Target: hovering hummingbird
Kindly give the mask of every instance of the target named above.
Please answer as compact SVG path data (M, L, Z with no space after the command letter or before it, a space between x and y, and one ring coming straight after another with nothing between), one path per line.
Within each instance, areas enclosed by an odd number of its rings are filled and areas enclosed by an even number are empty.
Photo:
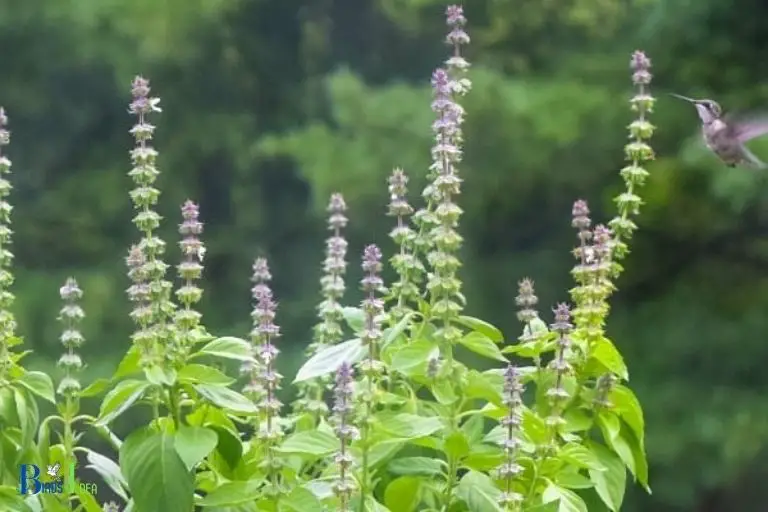
M752 139L768 133L768 117L736 119L728 115L724 115L720 106L717 102L709 99L695 99L676 94L669 93L673 96L691 103L695 106L702 123L702 133L705 144L712 151L725 163L730 167L738 165L762 169L768 166L754 155L744 144Z

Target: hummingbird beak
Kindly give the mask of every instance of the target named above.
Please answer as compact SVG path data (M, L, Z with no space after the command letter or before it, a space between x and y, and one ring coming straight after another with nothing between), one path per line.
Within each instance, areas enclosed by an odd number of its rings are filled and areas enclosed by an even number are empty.
M672 96L692 103L696 103L699 101L685 96L684 96L674 93L668 93Z

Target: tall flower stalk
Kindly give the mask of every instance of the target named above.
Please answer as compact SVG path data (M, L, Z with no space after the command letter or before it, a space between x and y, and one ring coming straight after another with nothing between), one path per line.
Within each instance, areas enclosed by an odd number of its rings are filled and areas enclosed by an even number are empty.
M8 119L4 109L0 106L0 384L5 379L6 374L12 363L11 356L11 349L22 342L16 335L16 320L10 309L16 299L10 289L14 279L10 269L13 259L13 255L9 249L11 242L12 231L10 227L12 207L7 200L13 185L5 178L10 174L12 162L5 154L4 149L10 142L10 132L7 128L8 124Z
M182 284L175 293L181 307L175 313L174 321L177 329L177 346L174 354L179 364L184 362L193 342L192 335L193 331L199 327L202 314L195 309L202 297L203 291L197 284L202 275L203 269L202 264L206 249L200 237L203 231L203 225L199 218L199 206L188 199L181 207L181 213L183 221L179 226L179 234L183 237L179 244L182 255L182 261L177 267L177 272Z
M79 328L80 323L85 315L79 303L83 293L75 279L70 277L60 289L60 296L64 303L59 314L59 320L64 327L60 340L65 350L64 354L59 358L57 365L64 371L64 375L60 382L57 393L64 398L63 407L59 409L62 414L63 431L62 440L65 461L76 461L75 448L77 441L74 425L79 409L79 396L81 385L78 376L83 366L82 359L77 351L83 344L85 340Z
M138 245L144 259L142 272L148 295L149 325L142 336L133 338L138 342L143 366L162 365L167 354L168 328L168 321L175 308L170 299L172 285L165 277L168 266L162 259L165 249L165 242L154 234L159 225L162 217L153 209L157 203L160 193L154 184L159 174L156 164L157 152L150 144L155 128L148 120L149 114L162 111L158 106L159 98L150 97L149 81L139 76L134 79L131 90L133 98L128 111L137 117L137 124L130 130L135 139L136 146L131 152L133 167L129 174L135 185L130 195L137 213L132 221L143 236Z
M419 297L418 283L425 269L420 261L414 254L414 243L416 235L409 222L409 217L413 214L414 210L407 200L407 188L408 178L402 169L395 168L388 181L388 189L390 197L390 201L387 214L396 219L396 226L390 231L390 237L397 246L399 250L390 260L392 267L398 275L398 280L392 284L391 291L396 303L391 309L392 320L396 321L405 316L410 309L410 305L415 304Z
M524 388L520 380L519 370L512 365L508 365L504 374L503 403L507 408L508 414L499 422L504 429L504 437L501 443L504 454L504 461L497 469L498 478L503 482L502 492L497 501L504 511L519 512L525 496L513 489L514 479L521 474L524 468L517 461L518 453L521 445L522 423L522 412L523 408L522 395Z
M637 92L630 101L631 107L637 114L637 118L629 125L630 141L625 147L625 154L629 164L622 169L620 173L627 189L615 199L618 209L618 214L609 224L616 237L613 259L617 262L625 257L628 252L627 242L632 236L637 227L631 217L638 215L642 200L637 194L638 189L643 186L649 174L643 165L654 158L654 151L648 143L656 128L648 121L648 115L652 112L655 100L648 90L652 79L650 59L641 51L635 51L632 55L630 62L632 72L632 80Z
M338 478L333 485L333 491L339 500L338 512L348 512L351 496L357 486L351 473L351 468L354 460L350 450L350 446L353 440L359 438L359 432L353 423L353 372L350 365L344 360L336 373L333 409L333 420L335 424L335 431L340 443L340 448L334 458L338 471Z

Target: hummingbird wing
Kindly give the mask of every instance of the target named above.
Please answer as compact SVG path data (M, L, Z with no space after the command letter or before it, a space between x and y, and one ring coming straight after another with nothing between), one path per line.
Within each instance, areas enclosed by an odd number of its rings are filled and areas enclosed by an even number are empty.
M747 117L735 118L727 120L727 124L731 127L733 136L742 144L757 137L768 134L768 114L762 114L760 115L752 115Z

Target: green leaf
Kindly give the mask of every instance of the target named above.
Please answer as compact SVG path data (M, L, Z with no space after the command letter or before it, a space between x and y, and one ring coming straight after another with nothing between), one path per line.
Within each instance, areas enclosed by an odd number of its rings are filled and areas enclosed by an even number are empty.
M560 503L559 500L552 502L546 503L526 508L526 512L558 512Z
M495 343L503 343L504 339L502 332L496 327L491 324L480 319L468 316L460 316L457 320L458 323L468 328L485 336L490 339Z
M644 434L645 428L644 417L641 405L633 392L628 388L618 384L611 392L609 396L610 402L614 404L616 412L618 412L621 417L632 429L641 446L644 446Z
M108 486L119 496L127 502L128 498L125 489L127 489L128 485L118 465L110 459L96 452L86 448L88 465L85 468L92 469L98 473Z
M241 361L253 361L251 344L245 340L235 337L225 336L213 340L206 344L197 352L192 355L191 358L206 356L210 356Z
M25 371L16 381L34 394L53 404L56 403L53 384L51 378L45 373L38 371Z
M138 345L133 344L128 350L119 364L114 376L112 377L112 381L118 380L118 379L141 372L141 367L140 363L141 359L141 354Z
M283 442L276 450L284 453L291 453L309 455L317 457L324 457L339 450L339 440L332 434L327 432L315 430L295 433L287 437Z
M588 448L582 445L575 443L568 443L561 448L559 454L560 459L580 468L595 470L599 471L603 471L607 468L603 465L602 465L598 457Z
M18 512L35 512L24 501L23 497L19 493L16 487L7 485L0 485L0 510Z
M620 510L623 500L626 487L626 469L620 458L601 445L594 443L589 443L590 450L594 453L606 470L602 471L589 470L590 479L594 482L596 491L604 503L611 511L616 512Z
M83 398L94 397L99 395L106 391L110 385L110 379L100 378L94 381L89 385L85 388L80 391L79 396Z
M253 501L263 483L263 479L255 479L244 481L235 481L224 483L218 486L203 498L197 501L197 505L201 507L220 507L233 506Z
M213 451L218 443L218 435L213 430L197 426L189 426L181 425L178 429L175 436L175 448L178 454L189 470L191 470L209 454Z
M454 431L444 440L443 447L444 453L450 458L460 460L467 456L470 452L470 445L464 433L460 431Z
M379 424L381 428L396 437L410 439L428 436L442 428L442 421L437 417L425 417L417 415L404 413L388 416L382 416Z
M381 343L381 348L385 348L395 340L400 335L406 330L415 315L415 312L409 312L400 319L397 324L384 330Z
M227 386L236 381L214 367L200 364L188 364L178 371L178 378L180 382L189 383L198 383L219 386Z
M165 432L154 432L148 428L142 428L131 434L122 445L119 454L120 466L138 510L161 510L165 512L188 512L193 508L194 479L175 449L173 436Z
M19 421L19 426L22 433L21 445L22 443L22 450L26 450L32 445L39 421L39 409L35 399L25 387L16 387L14 390L14 400Z
M279 512L321 512L324 510L322 504L312 492L302 487L294 487L291 492L280 500L279 507Z
M175 370L156 365L143 368L146 380L155 385L164 386L172 386L176 381L177 375Z
M411 512L416 510L420 500L421 487L422 483L421 479L410 476L402 476L391 481L387 486L384 493L384 505L391 510L401 512Z
M608 446L619 456L626 466L632 473L637 481L650 493L650 489L648 485L648 467L646 457L644 451L630 429L622 424L622 421L612 412L602 411L598 417L598 423Z
M595 487L595 483L591 480L580 473L579 470L571 466L567 466L559 471L556 476L556 483L562 487L570 489L587 489ZM626 471L622 464L622 470Z
M360 308L354 307L342 307L342 313L345 321L353 333L361 332L364 328L365 322L365 314Z
M443 460L426 457L403 457L391 461L388 466L388 471L396 475L418 475L431 476L444 474L447 468L447 464Z
M545 504L547 503L559 501L559 505L556 512L588 512L587 505L577 494L570 490L559 486L550 482L542 495L542 499Z
M456 492L458 497L465 502L470 512L503 512L497 503L501 492L487 475L470 469L462 478L457 487Z
M130 407L138 400L139 400L150 385L148 382L144 381L130 379L119 382L116 387L105 396L102 402L99 414L98 424L107 425Z
M244 396L226 387L203 384L194 384L193 387L204 397L210 401L215 405L234 413L247 414L256 414L258 410L254 403Z
M620 353L609 339L604 337L600 337L592 348L591 357L599 362L608 370L618 375L624 380L629 380L628 371L625 363Z
M345 362L351 365L362 359L367 353L367 348L363 346L360 338L355 338L339 344L327 347L315 354L301 367L297 373L294 383L302 382L307 380L334 372Z
M459 343L468 349L480 355L493 359L507 363L508 361L499 348L490 338L483 334L475 331L467 334L460 339Z
M393 356L391 365L394 370L409 376L413 374L415 369L421 366L425 367L429 359L439 355L439 349L435 341L425 339L421 339L405 345L395 352Z

